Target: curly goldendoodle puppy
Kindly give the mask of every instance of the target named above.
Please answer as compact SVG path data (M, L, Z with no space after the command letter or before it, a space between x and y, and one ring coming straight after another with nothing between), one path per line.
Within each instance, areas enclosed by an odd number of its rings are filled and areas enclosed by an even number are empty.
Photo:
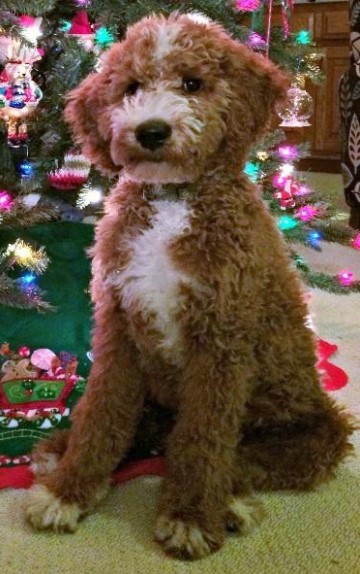
M86 78L71 94L65 115L85 153L103 172L122 175L106 201L105 214L97 226L93 258L92 298L96 309L93 342L94 362L85 394L73 412L71 433L57 435L40 445L36 454L37 481L27 503L27 516L35 527L74 530L81 515L89 511L107 490L110 474L131 446L147 397L178 413L167 446L167 474L162 487L155 537L168 552L180 557L200 558L223 545L226 529L248 532L262 517L261 507L252 494L254 489L306 489L331 476L335 467L350 450L351 422L319 386L313 334L306 325L307 308L303 300L299 278L290 261L285 244L258 191L242 171L249 150L268 123L275 102L284 96L288 80L275 65L232 39L221 26L199 15L172 14L169 18L151 15L130 28L124 41L113 46L106 55L101 71Z

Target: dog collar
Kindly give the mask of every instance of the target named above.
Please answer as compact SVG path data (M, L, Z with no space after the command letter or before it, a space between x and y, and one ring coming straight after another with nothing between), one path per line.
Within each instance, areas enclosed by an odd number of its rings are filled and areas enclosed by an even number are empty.
M143 198L149 201L158 200L173 201L188 200L193 198L195 191L195 187L189 183L182 184L149 184L144 186L143 191Z

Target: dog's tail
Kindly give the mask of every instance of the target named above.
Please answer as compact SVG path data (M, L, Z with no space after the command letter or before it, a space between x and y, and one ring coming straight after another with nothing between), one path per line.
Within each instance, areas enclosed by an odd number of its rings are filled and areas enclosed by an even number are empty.
M319 483L331 479L337 466L344 458L353 453L353 447L349 441L350 434L360 427L354 418L330 400L323 412L311 415L308 419L268 428L252 429L245 433L240 445L239 460L242 475L247 475L247 479L250 483L252 488L262 490L294 489L299 490L311 489Z

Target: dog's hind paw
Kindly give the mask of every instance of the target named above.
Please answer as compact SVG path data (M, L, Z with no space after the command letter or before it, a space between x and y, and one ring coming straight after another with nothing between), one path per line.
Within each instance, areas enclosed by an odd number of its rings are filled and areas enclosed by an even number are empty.
M228 505L226 520L226 527L229 532L237 532L241 534L247 534L257 527L264 518L266 514L262 504L257 498L251 497L242 497L232 497Z
M157 520L155 528L155 538L163 547L165 551L174 556L181 559L198 559L206 556L220 548L222 544L222 540L218 540L214 535L203 530L195 523L188 523L181 520L172 518L166 515L160 515Z
M25 506L25 512L27 520L37 529L52 529L58 532L72 532L76 530L78 522L82 512L79 506L75 503L66 503L51 493L47 487L38 483L30 489Z

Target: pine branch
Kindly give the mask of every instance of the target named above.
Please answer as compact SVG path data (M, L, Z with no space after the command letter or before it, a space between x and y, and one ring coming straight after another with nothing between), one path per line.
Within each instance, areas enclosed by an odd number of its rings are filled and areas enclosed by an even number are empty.
M51 305L42 299L42 293L40 289L26 291L22 290L17 281L8 277L6 274L0 274L0 306L27 309L35 309L41 312L49 311L53 311L56 309Z

